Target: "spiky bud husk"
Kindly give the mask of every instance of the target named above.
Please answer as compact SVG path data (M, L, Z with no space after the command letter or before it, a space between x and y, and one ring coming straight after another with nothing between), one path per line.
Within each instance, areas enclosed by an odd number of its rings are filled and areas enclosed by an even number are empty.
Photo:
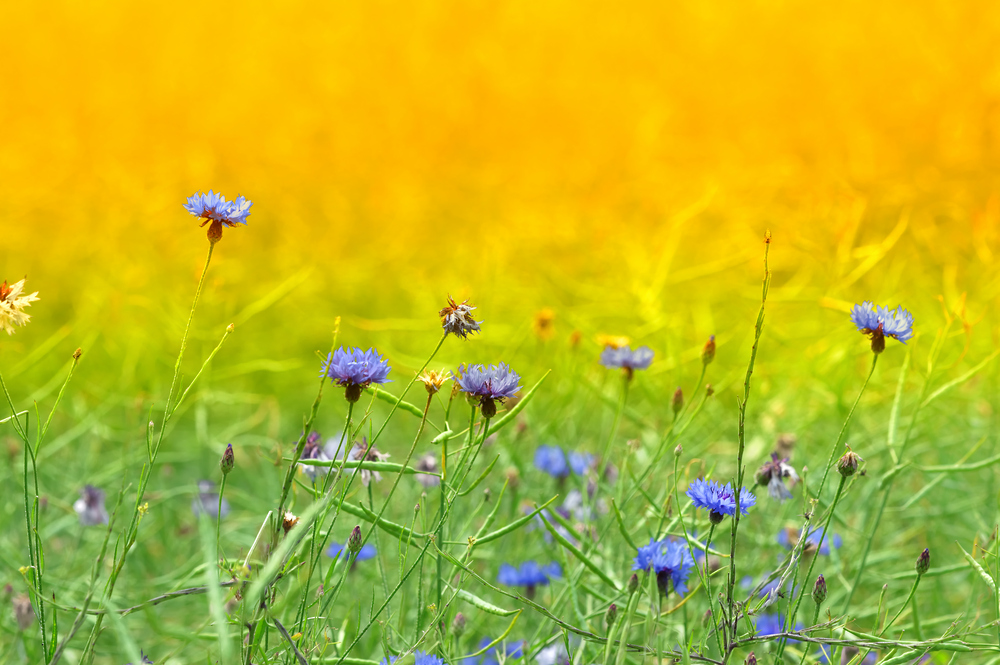
M929 570L930 558L929 549L925 548L918 558L915 566L918 576L921 576Z
M633 573L633 574L629 580L628 585L628 592L631 594L635 592L639 586L639 582L637 574Z
M481 413L484 418L492 418L496 416L497 410L496 403L494 399L484 397L480 403L480 407Z
M459 611L455 616L452 623L452 633L457 638L461 637L464 634L466 626L466 617Z
M885 350L885 337L880 325L878 329L874 330L871 334L871 348L874 354L878 355Z
M838 460L837 465L838 472L845 478L849 477L855 474L858 468L861 458L855 453L849 450Z
M361 550L362 544L362 539L360 526L355 526L348 540L348 549L352 555L356 555Z
M207 231L207 237L210 243L214 244L220 240L221 240L223 231L223 224L219 221L215 220L211 222Z
M615 603L612 603L608 608L605 615L605 623L609 629L614 623L616 619L617 615L617 607Z
M363 390L363 385L350 383L346 385L345 394L345 399L350 403L355 403L360 400Z
M812 593L812 597L816 605L821 605L827 597L828 589L823 575L819 575L815 583Z
M232 444L227 444L227 448L224 452L220 461L220 468L224 476L228 475L233 470L235 461L234 458L234 453Z
M725 514L717 512L713 510L709 512L710 523L717 525L723 521L725 517Z
M711 335L702 350L702 359L703 365L709 365L714 359L716 350L715 335Z

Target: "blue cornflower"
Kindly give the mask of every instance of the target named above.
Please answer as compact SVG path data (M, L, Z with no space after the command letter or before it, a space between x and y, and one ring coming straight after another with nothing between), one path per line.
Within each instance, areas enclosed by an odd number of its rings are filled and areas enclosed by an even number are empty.
M513 397L520 389L519 381L521 377L510 369L509 365L501 362L488 368L481 364L459 367L460 376L457 381L461 390L472 397L478 398L483 418L491 418L495 416L497 411L495 402L498 400L502 403L504 399Z
M913 316L901 306L894 310L884 306L878 307L874 306L872 302L866 301L861 304L855 304L850 313L852 322L856 325L857 329L871 339L871 348L875 354L881 353L885 347L885 337L891 337L905 344L912 336Z
M534 457L534 465L540 470L556 478L566 478L569 474L569 468L567 464L566 456L562 448L558 446L541 445L536 450Z
M710 513L710 518L713 523L719 524L725 516L733 516L736 509L736 503L735 492L731 484L722 485L714 481L706 481L702 479L697 479L691 483L686 495L693 500L695 507L708 509ZM747 514L748 510L756 503L756 497L743 487L740 491L740 506L741 514Z
M770 615L765 614L757 617L755 623L757 636L761 637L780 634L785 631L785 618L782 614ZM801 631L804 627L802 623L798 622L794 627L794 631ZM789 638L787 642L794 643L799 641Z
M585 475L592 464L594 460L594 455L590 453L575 451L569 452L569 466L576 475Z
M674 590L679 596L683 596L687 591L686 582L694 563L686 545L682 540L665 541L661 550L652 557L652 566L657 576L657 584L662 594L666 595L668 591L668 581L672 584Z
M230 506L228 501L224 498L222 498L220 510L218 493L215 483L210 480L205 479L197 481L198 491L197 496L191 501L191 508L193 515L198 516L203 513L213 519L220 518L226 518L230 511Z
M831 542L835 549L839 549L842 545L842 537L838 534L834 534L828 538L824 535L824 531L822 527L817 527L810 531L806 537L806 545L804 551L807 553L813 553L817 551L822 555L829 555ZM791 549L798 541L799 532L792 528L789 528L779 531L776 538L777 542L788 549Z
M526 586L526 596L533 597L536 586L545 586L549 584L550 578L561 578L561 568L558 563L553 562L545 566L539 566L533 559L523 563L518 567L505 563L501 565L497 578L499 583L509 586Z
M246 225L252 203L243 196L239 196L233 201L227 201L226 197L211 190L207 194L197 193L189 197L183 206L189 213L198 218L204 220L201 225L209 224L208 237L213 244L221 239L223 226L233 227L239 224Z
M499 665L499 660L497 654L497 645L487 650L481 655L475 658L470 656L463 658L460 662L464 665ZM506 644L504 650L507 660L518 659L523 656L523 647L525 643L521 640L516 642ZM482 650L494 640L489 637L483 637L477 645L475 652Z
M345 397L350 402L357 402L360 398L363 389L372 383L381 384L390 382L387 376L391 369L386 360L373 348L363 351L359 348L346 349L342 347L327 357L321 368L321 376L327 376L338 384L346 388Z
M356 561L370 560L376 556L376 550L373 544L368 543L363 546L357 554ZM327 556L334 558L338 556L341 552L345 550L345 545L335 542L330 544L326 552Z
M641 570L648 571L652 564L653 557L662 549L663 545L662 541L657 541L650 537L650 541L648 545L637 547L638 551L633 564L632 570L637 571Z
M441 657L426 653L419 650L414 651L415 665L444 665L444 661ZM396 662L400 656L390 655L388 659L384 658L380 661L380 665L389 665Z
M629 346L616 348L610 345L605 347L601 354L600 361L602 365L608 368L622 368L630 380L635 370L649 368L655 353L647 346L638 347L634 352Z

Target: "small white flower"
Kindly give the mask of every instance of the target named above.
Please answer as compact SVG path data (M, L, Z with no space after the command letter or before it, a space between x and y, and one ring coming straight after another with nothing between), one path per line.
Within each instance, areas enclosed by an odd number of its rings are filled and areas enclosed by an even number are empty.
M24 289L25 279L23 279L9 286L5 280L0 287L0 329L4 330L11 336L14 332L14 326L23 326L30 320L30 316L22 310L33 302L39 300L36 292L26 295L21 295Z

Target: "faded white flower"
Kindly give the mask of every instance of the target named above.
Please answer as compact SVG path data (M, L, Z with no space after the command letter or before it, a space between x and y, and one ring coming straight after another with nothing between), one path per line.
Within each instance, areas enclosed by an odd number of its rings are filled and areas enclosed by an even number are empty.
M109 516L105 507L105 492L91 485L87 485L80 490L81 497L73 505L74 510L78 515L81 526L93 526L109 523Z
M26 295L21 295L24 289L25 279L10 285L5 281L0 286L0 328L6 331L11 336L14 332L14 326L23 326L30 320L30 316L23 311L30 303L38 300L37 292Z

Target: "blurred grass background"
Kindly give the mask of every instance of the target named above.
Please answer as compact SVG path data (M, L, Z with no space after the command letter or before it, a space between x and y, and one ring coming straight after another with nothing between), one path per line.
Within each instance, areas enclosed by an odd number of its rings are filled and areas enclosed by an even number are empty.
M509 360L530 384L552 366L550 404L572 427L538 417L539 436L593 449L604 434L577 403L581 374L598 383L596 335L625 334L659 354L632 404L661 423L676 384L690 392L704 338L714 332L720 344L711 439L722 451L735 437L735 404L758 306L763 234L771 229L774 278L756 384L755 454L764 455L778 432L798 432L802 446L823 456L866 371L870 352L845 315L853 301L906 306L916 317L913 390L945 308L961 315L943 356L946 374L956 377L997 346L1000 123L1000 9L991 2L760 2L724 5L640 2L234 3L131 4L7 3L0 6L0 276L40 292L30 325L0 342L0 363L17 400L50 399L73 349L85 350L56 439L42 457L75 464L63 487L53 475L46 490L62 496L65 512L83 482L115 483L140 452L150 404L162 401L207 241L181 205L187 195L209 188L254 200L248 227L228 231L217 248L186 365L189 377L231 321L238 325L168 443L168 464L210 473L225 442L239 442L258 473L297 432L337 315L344 344L379 346L396 369L397 387L421 362L440 334L435 314L447 294L472 299L485 323L481 339L446 343L439 364ZM992 369L933 417L941 446L922 444L927 464L952 462L983 434L995 438L996 374ZM871 386L858 425L871 450L879 446L903 351L890 347ZM941 522L940 542L969 537L968 523ZM551 334L539 339L532 322L546 308L555 317ZM984 496L996 496L995 473L987 468L976 475ZM231 483L236 507L253 483ZM992 516L968 518L987 534ZM147 569L165 564L152 552ZM342 415L330 406L329 427Z

